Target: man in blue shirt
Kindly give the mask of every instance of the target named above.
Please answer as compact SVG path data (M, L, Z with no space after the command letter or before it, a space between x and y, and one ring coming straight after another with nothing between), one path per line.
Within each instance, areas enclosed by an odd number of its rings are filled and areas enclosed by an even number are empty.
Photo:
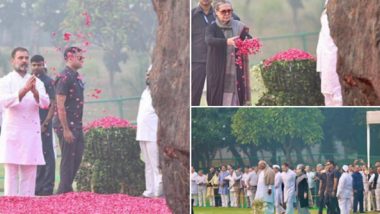
M360 167L357 165L355 165L354 168L354 173L352 174L353 182L353 191L354 197L353 210L355 214L357 211L358 203L360 207L360 213L364 213L363 204L363 190L364 192L363 178L360 172Z

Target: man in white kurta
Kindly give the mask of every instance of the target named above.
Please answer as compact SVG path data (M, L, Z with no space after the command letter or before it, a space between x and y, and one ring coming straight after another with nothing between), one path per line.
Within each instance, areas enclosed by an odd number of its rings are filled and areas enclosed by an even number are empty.
M265 206L264 211L265 214L273 214L274 212L274 196L273 192L274 178L274 174L272 169L267 165L265 161L260 161L258 165L260 171L259 172L258 178L257 191L255 196L255 200L261 200L265 202ZM273 179L268 177L273 176Z
M4 195L9 196L34 196L35 188L37 165L45 165L42 149L41 132L39 113L39 108L48 108L49 104L49 99L42 82L37 78L27 73L29 58L29 52L24 48L17 48L12 51L12 63L14 70L0 80L0 108L3 108L3 116L2 131L0 139L0 163L4 164L5 171L4 184Z
M145 197L157 197L162 195L162 175L159 169L159 156L157 143L157 139L158 117L156 114L152 104L152 99L150 94L149 83L149 70L147 76L147 87L143 92L141 96L137 118L137 127L136 140L140 142L140 146L142 154L142 157L145 163L145 176L146 190L141 194Z
M341 214L350 214L351 208L352 207L353 189L352 176L349 174L347 165L344 165L342 168L344 172L341 176L338 183L337 191L336 195L337 195L340 211Z
M324 10L321 16L321 30L319 36L318 44L317 49L317 71L321 73L321 91L325 98L325 106L342 106L343 103L342 98L341 85L339 81L339 77L337 73L337 59L338 49L333 40L330 34L330 30L328 20L327 12ZM327 4L328 0L324 3Z
M198 189L197 180L198 174L195 170L194 167L191 167L191 173L190 177L191 185L191 192L192 206L198 206Z
M282 170L283 170L282 174L282 178L284 185L284 202L286 205L286 214L294 214L294 204L296 195L295 191L296 177L296 173L290 169L289 170L289 166L287 163L283 163L285 164L282 164Z
M276 213L279 214L281 214L285 212L284 208L282 207L283 201L282 180L282 175L280 171L280 166L276 165L273 165L273 169L275 173L274 192L275 202L274 200L274 205L276 209Z
M202 207L206 207L206 193L207 177L208 176L204 175L202 170L199 170L198 173L198 175L196 179L196 182L198 186L198 194L199 206Z
M252 205L257 190L258 176L255 168L251 167L249 170L249 173L248 178L246 183L247 183L248 188L247 193L248 198L249 196L250 205Z

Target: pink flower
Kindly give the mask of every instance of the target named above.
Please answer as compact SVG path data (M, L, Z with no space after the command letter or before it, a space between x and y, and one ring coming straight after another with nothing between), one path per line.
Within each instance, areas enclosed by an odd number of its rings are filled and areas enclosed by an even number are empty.
M91 24L91 18L89 14L87 13L89 12L83 12L82 15L85 16L85 26L89 27Z
M71 34L67 32L65 33L64 34L64 39L66 42L70 41Z
M241 69L243 65L242 57L243 55L247 56L249 55L253 55L257 54L260 50L262 46L261 41L257 38L242 40L240 38L235 40L235 44L237 49L236 56L236 64L240 66Z
M87 132L92 129L97 128L109 129L110 128L137 128L134 126L127 120L111 116L108 116L95 121L91 122L84 127L84 132Z
M284 61L291 61L310 60L314 61L316 60L315 57L308 53L302 50L296 49L289 49L289 50L282 52L280 52L273 56L267 59L263 62L264 66L264 68L267 68L271 66L273 62Z

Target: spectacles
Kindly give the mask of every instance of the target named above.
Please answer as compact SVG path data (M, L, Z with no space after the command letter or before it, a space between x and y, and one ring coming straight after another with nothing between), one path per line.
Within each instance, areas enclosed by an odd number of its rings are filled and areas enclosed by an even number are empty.
M81 56L77 56L77 59L81 61L82 60L86 58L82 56Z
M228 15L232 14L233 10L234 9L229 9L225 10L220 10L219 12L223 15L227 15L228 13Z

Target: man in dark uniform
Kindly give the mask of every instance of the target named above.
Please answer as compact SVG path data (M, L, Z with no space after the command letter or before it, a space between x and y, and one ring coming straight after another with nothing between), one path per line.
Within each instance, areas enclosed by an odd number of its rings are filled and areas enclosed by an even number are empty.
M206 29L209 25L215 21L215 12L211 5L212 0L199 0L198 6L192 9L192 32L191 36L192 44L192 72L191 76L192 86L192 106L199 106L204 86L206 75L207 46L205 42L205 35ZM237 15L233 14L233 18L237 20L241 20Z
M82 55L82 49L75 47L68 47L64 53L64 58L66 62L66 66L56 79L55 83L57 110L57 116L55 116L53 122L55 130L58 136L61 149L61 154L62 158L60 168L60 182L57 193L59 194L73 191L72 184L81 162L84 149L83 124L82 125L84 94L84 85L79 75L78 71L83 65L84 58Z
M42 81L50 100L50 105L48 109L44 109L40 108L39 112L41 125L41 136L43 147L43 153L46 164L44 165L39 165L37 168L36 184L35 195L52 195L53 193L55 177L55 156L53 146L52 119L54 114L55 106L55 94L53 81L46 73L45 63L44 58L40 55L36 55L31 58L31 64L32 74Z
M325 202L327 206L327 213L330 214L338 214L340 213L338 205L338 203L336 195L338 183L340 175L340 174L336 168L335 163L332 161L328 161L327 160L326 165L328 169L326 173L326 181L325 198Z
M192 32L191 36L192 42L192 72L191 76L192 80L192 106L199 106L204 86L206 75L206 66L207 50L207 46L205 43L205 33L207 26L211 24L215 19L214 12L211 6L212 0L199 0L198 6L192 10Z

